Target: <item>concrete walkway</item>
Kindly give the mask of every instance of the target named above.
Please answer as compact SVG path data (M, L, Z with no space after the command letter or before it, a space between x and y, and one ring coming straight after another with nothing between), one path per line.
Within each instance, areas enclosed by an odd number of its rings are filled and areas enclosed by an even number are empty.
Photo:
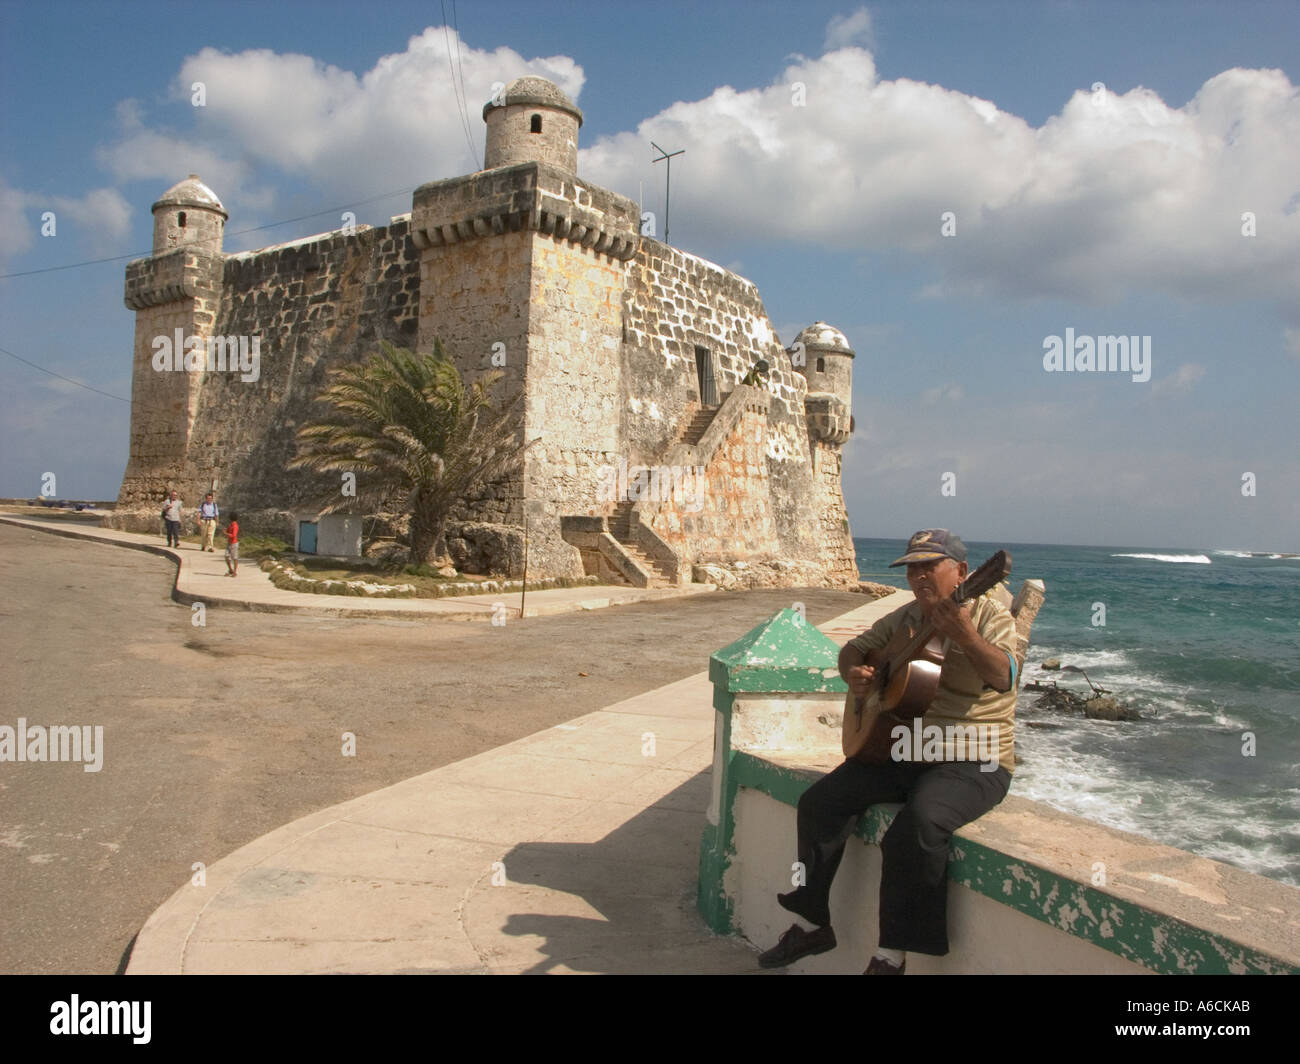
M495 617L520 618L520 595L518 591L448 597L399 599L322 595L279 589L255 561L241 561L236 578L227 577L223 546L210 554L187 542L174 550L163 545L161 536L111 530L66 519L17 516L0 512L0 522L54 534L114 544L170 558L179 566L171 598L188 605L199 601L208 606L268 612L299 612L314 616L409 617L426 616L441 620L491 621ZM649 589L601 585L528 592L524 600L524 616L534 617L713 592L712 584L689 584L678 587Z
M154 912L136 938L127 974L310 973L757 973L757 950L741 939L714 936L695 911L699 845L710 795L714 724L711 685L705 671L495 749L296 820L254 841L205 869ZM448 619L485 619L500 596L367 602L280 591L256 567L241 565L239 578L226 578L222 554L162 547L154 537L0 514L2 522L159 553L179 562L174 598L238 608L369 615L425 613ZM529 593L528 616L662 596L666 593L602 587ZM897 595L871 601L819 628L841 644L905 601ZM699 647L702 668L715 647Z
M137 937L127 973L757 973L756 950L743 940L710 934L695 908L699 847L710 792L714 714L706 671L509 744L314 814L275 830L207 868L203 885L185 884L151 916ZM820 628L841 643L903 602L900 595L870 602ZM699 648L702 665L713 648Z

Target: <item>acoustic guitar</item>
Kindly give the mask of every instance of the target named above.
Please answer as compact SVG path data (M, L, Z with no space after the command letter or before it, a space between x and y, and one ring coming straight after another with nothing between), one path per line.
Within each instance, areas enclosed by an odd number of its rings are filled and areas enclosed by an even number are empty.
M931 623L923 621L915 627L903 622L883 649L881 663L876 666L866 695L856 699L851 689L846 697L842 731L843 754L870 764L879 764L889 761L893 729L900 724L910 729L913 719L924 715L937 692L946 647ZM950 599L958 605L982 595L1007 577L1013 563L1009 552L1000 550L966 578L951 594Z

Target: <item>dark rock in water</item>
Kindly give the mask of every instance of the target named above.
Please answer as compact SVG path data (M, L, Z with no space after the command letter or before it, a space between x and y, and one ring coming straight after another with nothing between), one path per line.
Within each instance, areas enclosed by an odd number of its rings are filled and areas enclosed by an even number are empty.
M1059 670L1061 667L1060 659L1056 658L1050 658L1042 662L1039 669L1048 670Z
M1084 699L1061 687L1043 692L1034 704L1033 708L1072 714L1081 714L1089 719L1117 721L1135 721L1143 719L1137 709L1126 705L1109 696L1099 696L1088 699Z
M1108 696L1100 696L1082 702L1083 712L1088 719L1115 720L1129 721L1142 719L1137 710L1127 706Z
M1057 729L1064 727L1061 723L1033 720L1027 720L1023 722L1026 726L1034 728L1050 730Z

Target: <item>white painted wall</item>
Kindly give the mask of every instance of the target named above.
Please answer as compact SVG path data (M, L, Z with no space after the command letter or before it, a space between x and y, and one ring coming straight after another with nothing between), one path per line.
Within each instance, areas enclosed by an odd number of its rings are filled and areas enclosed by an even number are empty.
M1148 970L969 889L949 883L949 954L941 958L909 953L906 974L1152 974ZM726 889L734 904L733 923L738 932L762 950L770 948L795 918L777 904L775 894L791 890L792 865L796 859L796 810L758 791L741 787L734 805L736 857L726 875ZM827 974L861 974L877 945L880 849L853 836L849 842L832 890L831 909L838 945L836 950L792 964L788 971Z

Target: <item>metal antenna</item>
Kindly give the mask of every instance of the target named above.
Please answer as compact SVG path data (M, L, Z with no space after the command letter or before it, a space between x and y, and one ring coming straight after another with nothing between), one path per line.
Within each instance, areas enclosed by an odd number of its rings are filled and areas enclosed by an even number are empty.
M669 243L669 203L671 179L671 157L685 153L685 149L669 153L651 141L652 147L660 153L659 157L652 160L653 164L666 159L668 163L666 170L665 217L664 243Z

